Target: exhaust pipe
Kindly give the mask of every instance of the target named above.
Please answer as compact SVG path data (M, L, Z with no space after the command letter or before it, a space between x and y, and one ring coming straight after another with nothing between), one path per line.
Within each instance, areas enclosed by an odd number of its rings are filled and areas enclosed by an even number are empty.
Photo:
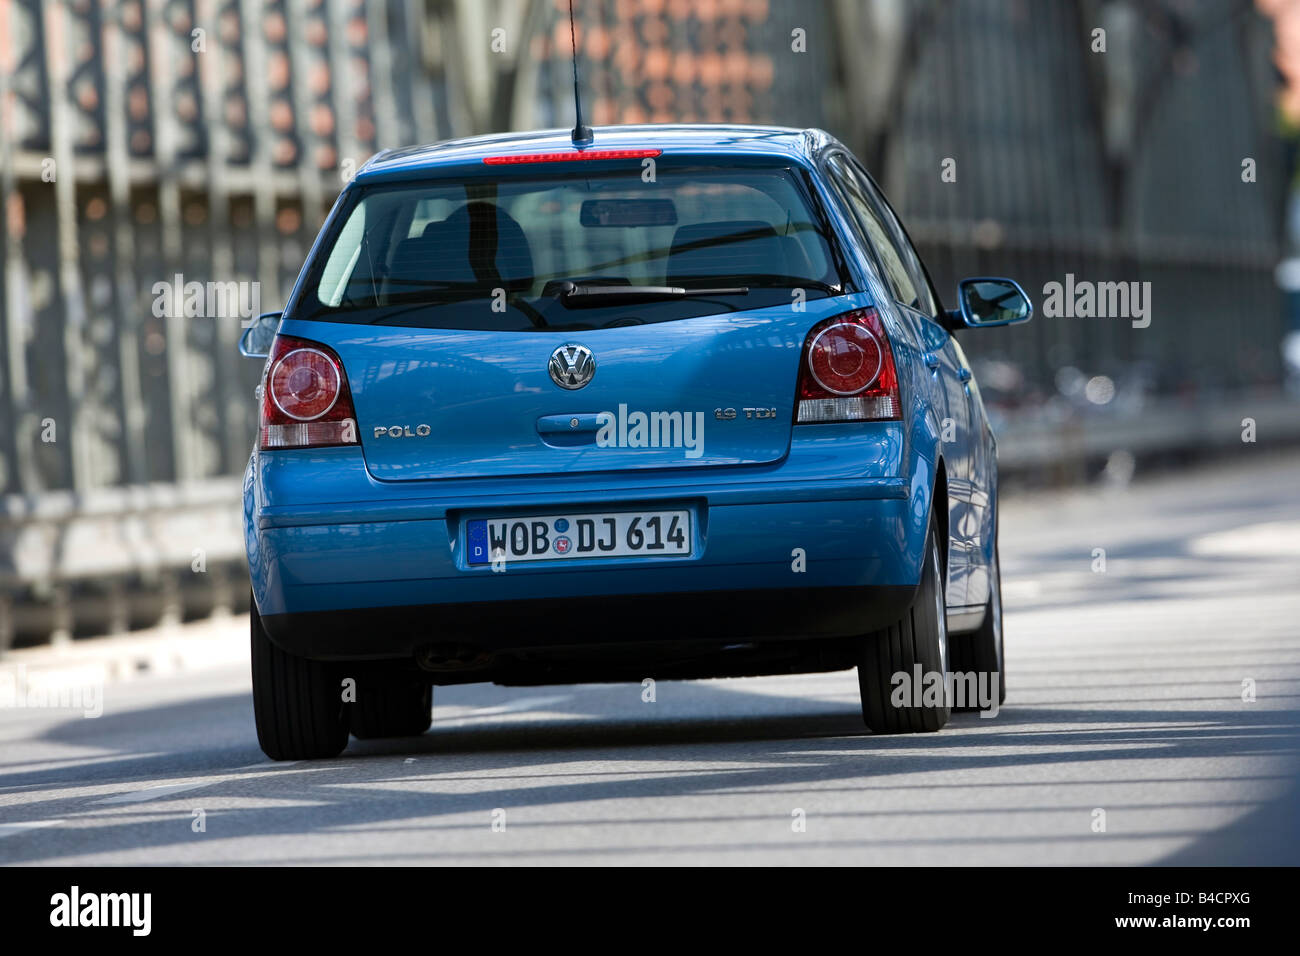
M472 670L487 667L494 657L493 653L476 646L468 644L441 643L424 647L417 652L416 661L421 669L433 672L446 672Z

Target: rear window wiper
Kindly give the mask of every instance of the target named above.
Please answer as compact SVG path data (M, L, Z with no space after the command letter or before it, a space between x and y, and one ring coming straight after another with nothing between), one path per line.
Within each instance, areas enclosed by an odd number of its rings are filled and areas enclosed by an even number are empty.
M749 282L752 286L772 288L795 288L814 289L835 296L842 295L845 289L840 285L835 285L819 280L789 276L781 276L765 276L745 277L745 281Z
M600 285L580 284L566 282L559 284L558 299L568 308L578 308L628 302L642 302L727 295L747 295L749 290L747 286L714 287L710 288L690 288L671 286Z

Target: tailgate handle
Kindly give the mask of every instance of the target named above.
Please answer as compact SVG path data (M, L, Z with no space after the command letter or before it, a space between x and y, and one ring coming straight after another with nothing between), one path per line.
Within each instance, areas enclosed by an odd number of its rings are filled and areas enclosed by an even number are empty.
M577 413L571 414L542 416L537 421L536 425L539 435L546 444L561 447L591 444L595 442L600 427L600 415L596 413Z
M594 432L600 429L599 413L580 413L576 414L542 416L537 422L537 430L541 435L562 434L573 434L585 432Z

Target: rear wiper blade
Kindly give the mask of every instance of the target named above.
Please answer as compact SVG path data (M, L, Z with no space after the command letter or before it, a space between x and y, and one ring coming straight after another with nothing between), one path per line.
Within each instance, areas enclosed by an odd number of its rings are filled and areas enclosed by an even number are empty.
M796 288L813 289L833 295L842 295L844 290L842 286L829 284L819 280L786 276L766 276L762 277L745 278L754 286L776 288Z
M727 295L746 295L749 291L747 286L704 288L689 288L672 286L584 285L566 282L561 284L559 291L559 300L568 307L577 308L623 302L636 302Z

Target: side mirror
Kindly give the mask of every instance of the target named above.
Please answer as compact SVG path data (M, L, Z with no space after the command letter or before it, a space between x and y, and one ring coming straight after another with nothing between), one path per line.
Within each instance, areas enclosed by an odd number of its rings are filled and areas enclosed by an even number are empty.
M277 331L282 313L278 312L262 313L242 334L239 345L239 351L242 356L250 358L268 358Z
M961 323L968 327L975 328L1010 325L1027 322L1033 314L1032 305L1024 291L1016 281L1005 278L976 277L960 280L958 291L959 306L958 313Z

